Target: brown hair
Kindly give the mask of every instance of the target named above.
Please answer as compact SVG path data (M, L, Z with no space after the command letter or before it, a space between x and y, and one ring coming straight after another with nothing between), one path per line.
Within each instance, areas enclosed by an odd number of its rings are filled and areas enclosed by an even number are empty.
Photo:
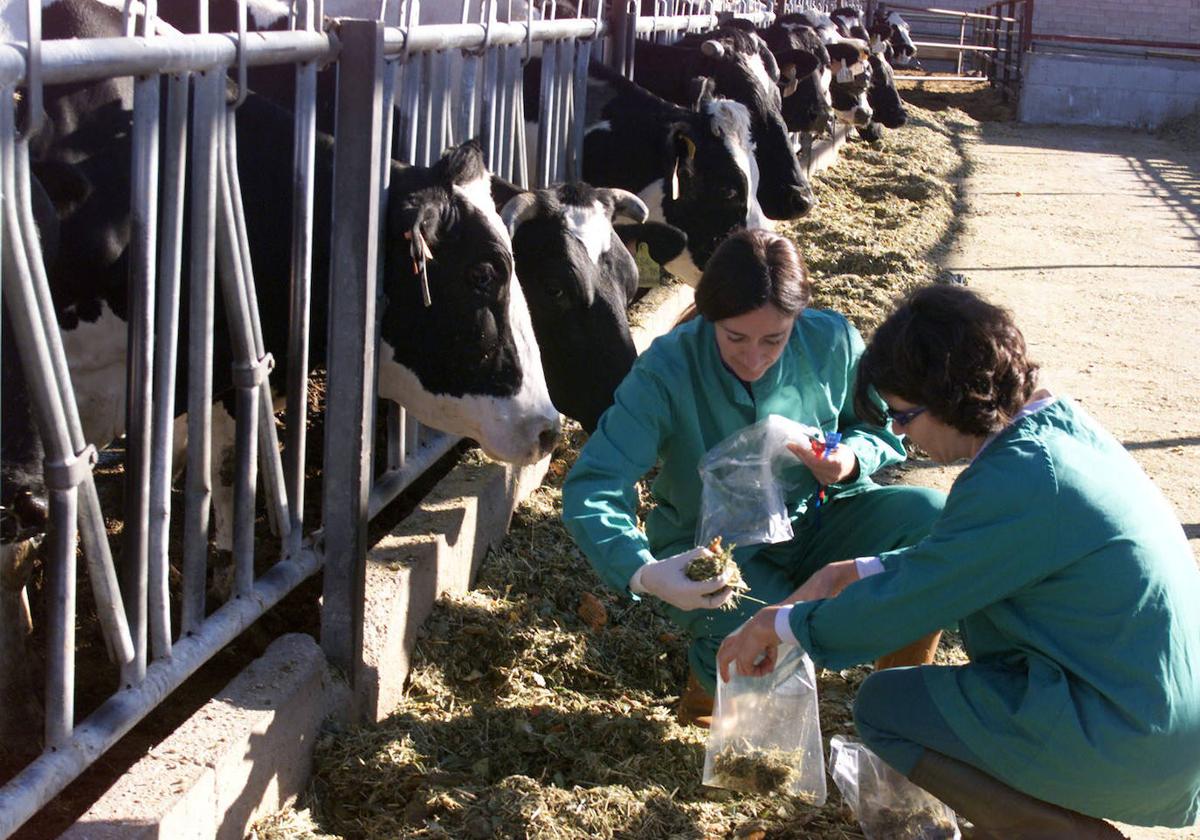
M1027 358L1025 340L1007 310L992 304L964 287L932 284L912 292L874 333L859 363L854 406L859 416L881 427L886 419L868 390L889 394L927 408L934 416L964 434L987 435L1004 428L1029 399L1036 387L1038 366Z
M694 305L679 319L680 324L698 314L713 322L745 314L769 303L785 315L796 316L808 305L811 297L811 287L804 261L793 242L783 236L761 229L744 229L732 233L720 243L707 263L696 288Z

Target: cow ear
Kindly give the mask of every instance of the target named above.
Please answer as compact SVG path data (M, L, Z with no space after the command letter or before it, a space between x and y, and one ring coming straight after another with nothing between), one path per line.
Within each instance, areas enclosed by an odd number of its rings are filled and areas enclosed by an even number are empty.
M496 175L491 175L491 194L498 213L510 200L523 191L520 187Z
M806 50L794 49L783 53L778 57L782 75L796 80L803 79L818 69L820 62L816 55Z
M632 254L636 254L640 243L645 243L650 257L660 265L664 265L681 254L687 245L687 236L683 231L668 224L656 222L647 222L639 224L614 224L613 229Z

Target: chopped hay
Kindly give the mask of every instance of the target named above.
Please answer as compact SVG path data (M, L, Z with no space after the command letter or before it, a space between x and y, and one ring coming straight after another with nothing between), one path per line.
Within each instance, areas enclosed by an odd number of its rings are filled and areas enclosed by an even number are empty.
M803 751L785 751L777 749L762 749L754 746L747 740L743 738L727 744L713 757L713 785L764 795L777 793L789 784L797 768L803 763L805 755Z
M761 840L861 838L858 826L835 793L821 809L792 796L739 793L701 786L706 731L678 725L674 709L688 673L686 642L655 599L632 601L602 585L561 524L561 483L585 437L574 423L568 433L552 463L545 482L515 513L507 538L484 561L474 591L440 598L418 638L407 693L389 718L376 726L327 731L316 744L314 781L297 810L269 817L254 827L259 840L347 838L623 838L755 838ZM978 130L975 122L955 108L934 112L911 107L909 124L873 145L848 143L838 164L813 184L822 202L809 217L789 226L805 253L815 281L817 304L843 311L865 332L877 325L898 294L937 276L933 255L952 230L957 183L965 171L960 138ZM870 669L866 666L818 674L822 736L853 734L852 705L857 688ZM651 502L644 480L639 487L640 517Z
M733 558L734 543L722 548L722 538L718 535L710 543L707 554L702 554L691 561L685 569L685 575L690 579L696 581L704 581L724 574L728 566L733 565L733 571L727 585L733 592L733 596L723 603L719 609L734 609L742 598L763 603L744 594L750 587L743 579L739 568Z

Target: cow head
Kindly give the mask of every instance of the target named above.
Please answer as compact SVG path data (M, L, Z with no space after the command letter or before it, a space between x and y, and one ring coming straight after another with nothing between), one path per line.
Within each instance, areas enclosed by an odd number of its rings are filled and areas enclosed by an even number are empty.
M781 111L782 102L779 67L766 44L758 35L735 29L724 29L700 44L700 53L707 59L699 64L700 74L714 79L716 94L743 104L748 109L754 152L764 176L759 185L757 194L764 213L772 219L789 219L804 215L816 203L811 188L793 152Z
M872 109L867 96L871 81L870 51L867 43L857 39L844 39L827 45L831 61L830 67L832 75L830 90L833 109L839 121L854 126L865 126L872 118Z
M381 318L379 393L401 403L422 423L475 438L487 454L499 460L525 464L550 453L559 430L559 418L548 395L540 357L523 292L515 277L510 236L495 209L490 179L479 144L473 140L447 152L431 169L394 164L388 203L384 292L387 298Z
M899 128L907 122L907 115L903 102L895 86L893 70L883 55L873 51L870 57L871 75L870 87L868 91L868 100L873 112L872 120L888 128Z
M913 66L917 49L911 37L910 27L898 12L888 12L882 8L877 9L869 31L872 41L887 45L891 52L891 60L898 66Z
M517 194L505 204L500 213L511 233L518 277L529 304L551 397L559 411L577 420L590 433L611 402L616 387L627 374L637 354L630 331L626 311L638 286L638 269L627 245L636 248L637 242L645 242L653 259L662 264L680 255L687 240L683 232L666 224L647 222L648 208L639 198L624 190L592 187L582 182ZM629 217L633 223L615 224L617 216Z

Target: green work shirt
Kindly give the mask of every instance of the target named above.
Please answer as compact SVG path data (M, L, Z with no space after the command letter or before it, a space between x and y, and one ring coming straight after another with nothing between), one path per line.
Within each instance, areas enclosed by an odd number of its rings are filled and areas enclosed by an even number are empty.
M829 488L830 496L852 494L873 486L869 476L883 465L904 460L905 452L898 436L861 422L852 409L856 367L864 347L861 337L842 315L829 311L805 310L797 319L781 357L749 388L723 365L713 324L700 316L660 337L639 357L572 468L563 486L563 518L566 526L603 580L617 591L625 591L632 575L644 563L694 547L702 486L697 466L707 451L729 435L774 413L843 436L842 444L854 450L860 468L857 480ZM799 464L786 470L788 508L793 521L805 511L818 486L808 469ZM645 533L638 527L636 482L658 463L662 464L652 487L655 506L646 519ZM739 562L762 546L748 546L737 551Z
M960 475L928 537L913 546L881 555L884 571L851 584L836 598L797 604L789 617L791 630L820 667L840 668L874 659L939 628L958 622L971 665L922 669L928 690L951 729L993 775L1032 795L1089 814L1145 825L1191 826L1200 810L1200 575L1180 524L1166 499L1122 446L1072 401L1061 399L1007 427Z

